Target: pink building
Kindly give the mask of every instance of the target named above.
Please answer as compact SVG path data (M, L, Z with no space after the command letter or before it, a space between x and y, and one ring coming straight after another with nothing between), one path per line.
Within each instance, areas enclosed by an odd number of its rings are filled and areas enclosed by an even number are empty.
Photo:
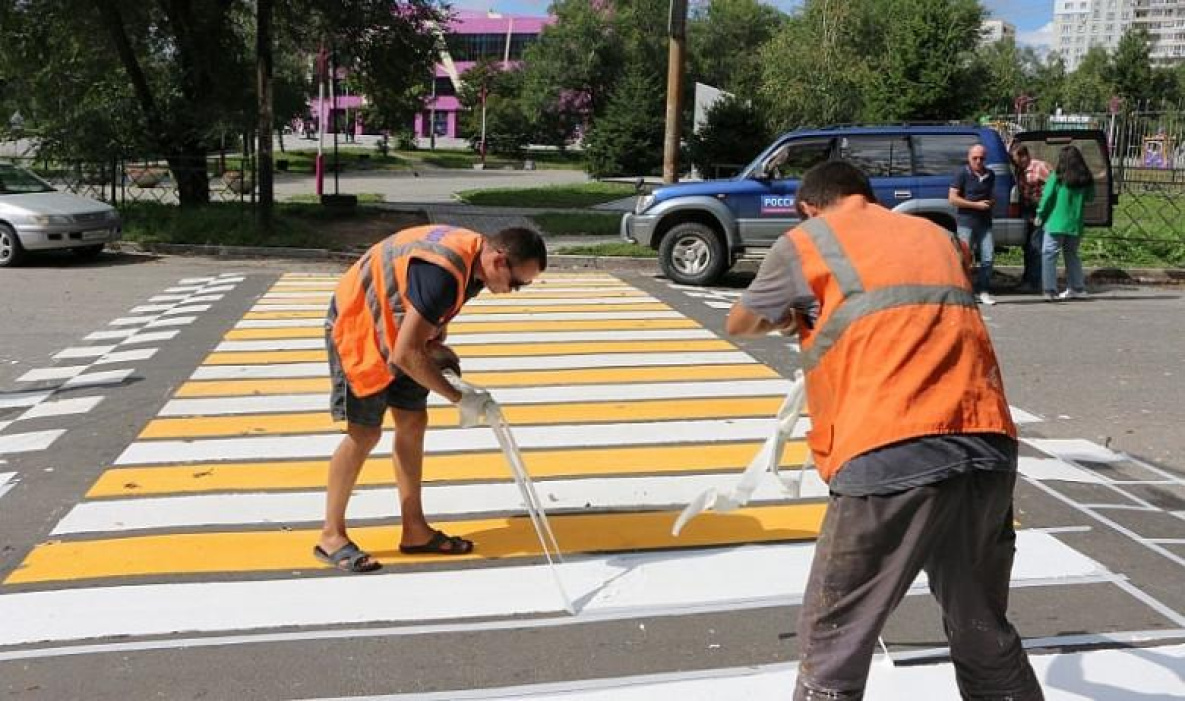
M462 109L456 96L460 85L460 77L481 59L485 58L502 61L509 66L521 62L526 47L537 39L542 30L554 18L533 16L461 11L451 21L445 39L447 51L442 54L436 67L433 94L426 102L424 110L416 116L414 126L417 137L427 138L431 136L430 124L438 138L464 138L469 136L458 131L458 114Z

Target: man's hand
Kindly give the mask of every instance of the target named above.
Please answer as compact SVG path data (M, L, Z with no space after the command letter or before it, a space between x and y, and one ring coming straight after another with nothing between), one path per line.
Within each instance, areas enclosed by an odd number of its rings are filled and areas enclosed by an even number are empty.
M461 389L461 397L457 405L460 416L460 427L467 428L478 426L489 421L488 411L494 403L493 399L489 392L483 389L467 386Z
M994 201L989 199L990 200L984 200L979 202L980 208L985 211L991 210L994 205Z

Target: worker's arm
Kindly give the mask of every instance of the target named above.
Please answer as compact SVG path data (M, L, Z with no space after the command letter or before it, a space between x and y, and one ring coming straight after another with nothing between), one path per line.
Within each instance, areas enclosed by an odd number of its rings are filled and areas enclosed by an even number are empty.
M460 400L461 394L444 377L440 368L432 358L431 347L438 335L438 327L423 317L413 306L409 306L402 320L396 340L393 361L404 372L422 386L444 397L454 404Z
M738 301L732 306L727 317L725 328L727 334L731 336L745 337L762 336L774 331L779 331L792 334L797 332L797 315L792 310L780 323L775 323L753 312Z
M975 201L967 200L962 196L957 188L951 187L948 193L948 201L957 208L973 210L990 210L993 204L992 200Z

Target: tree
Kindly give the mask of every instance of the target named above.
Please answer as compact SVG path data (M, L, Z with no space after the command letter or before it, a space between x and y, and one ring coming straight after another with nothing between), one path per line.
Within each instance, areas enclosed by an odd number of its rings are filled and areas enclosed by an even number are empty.
M700 131L691 135L688 140L689 161L706 177L714 175L714 166L724 164L747 163L769 144L770 138L761 111L748 101L733 97L727 97L715 103L708 111Z
M479 147L482 130L483 98L485 103L486 145L489 152L518 157L531 140L531 123L522 110L519 99L521 90L522 74L520 70L504 70L498 61L483 59L461 75L463 87L458 96L458 100L467 111L464 116L464 131L471 135L470 140L475 148Z
M632 65L613 91L605 111L590 129L585 138L585 149L588 171L596 177L651 174L661 167L665 124L664 98L659 77L642 66Z
M1158 87L1155 72L1150 57L1152 38L1147 29L1141 25L1134 25L1125 31L1120 40L1104 74L1119 96L1128 104L1135 106L1160 96L1157 92Z
M973 72L981 77L977 85L977 107L980 111L997 114L1012 112L1014 99L1021 94L1032 89L1030 76L1026 73L1026 67L1021 51L1011 37L985 45L976 55Z
M1072 112L1083 112L1104 111L1111 97L1116 94L1116 88L1112 81L1111 57L1106 49L1100 46L1092 46L1086 53L1075 71L1066 77L1063 108Z
M788 17L776 8L755 0L711 0L693 10L688 27L688 48L690 56L690 74L694 79L746 99L756 98L760 88L762 72L760 48L780 32Z

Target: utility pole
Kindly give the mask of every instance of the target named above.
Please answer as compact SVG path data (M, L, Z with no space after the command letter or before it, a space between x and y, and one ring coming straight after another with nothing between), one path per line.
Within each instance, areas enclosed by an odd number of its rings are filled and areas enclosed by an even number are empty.
M681 126L681 111L683 99L684 66L685 60L685 32L688 9L688 0L670 0L669 31L669 48L666 113L666 123L664 145L663 182L670 184L678 181Z

